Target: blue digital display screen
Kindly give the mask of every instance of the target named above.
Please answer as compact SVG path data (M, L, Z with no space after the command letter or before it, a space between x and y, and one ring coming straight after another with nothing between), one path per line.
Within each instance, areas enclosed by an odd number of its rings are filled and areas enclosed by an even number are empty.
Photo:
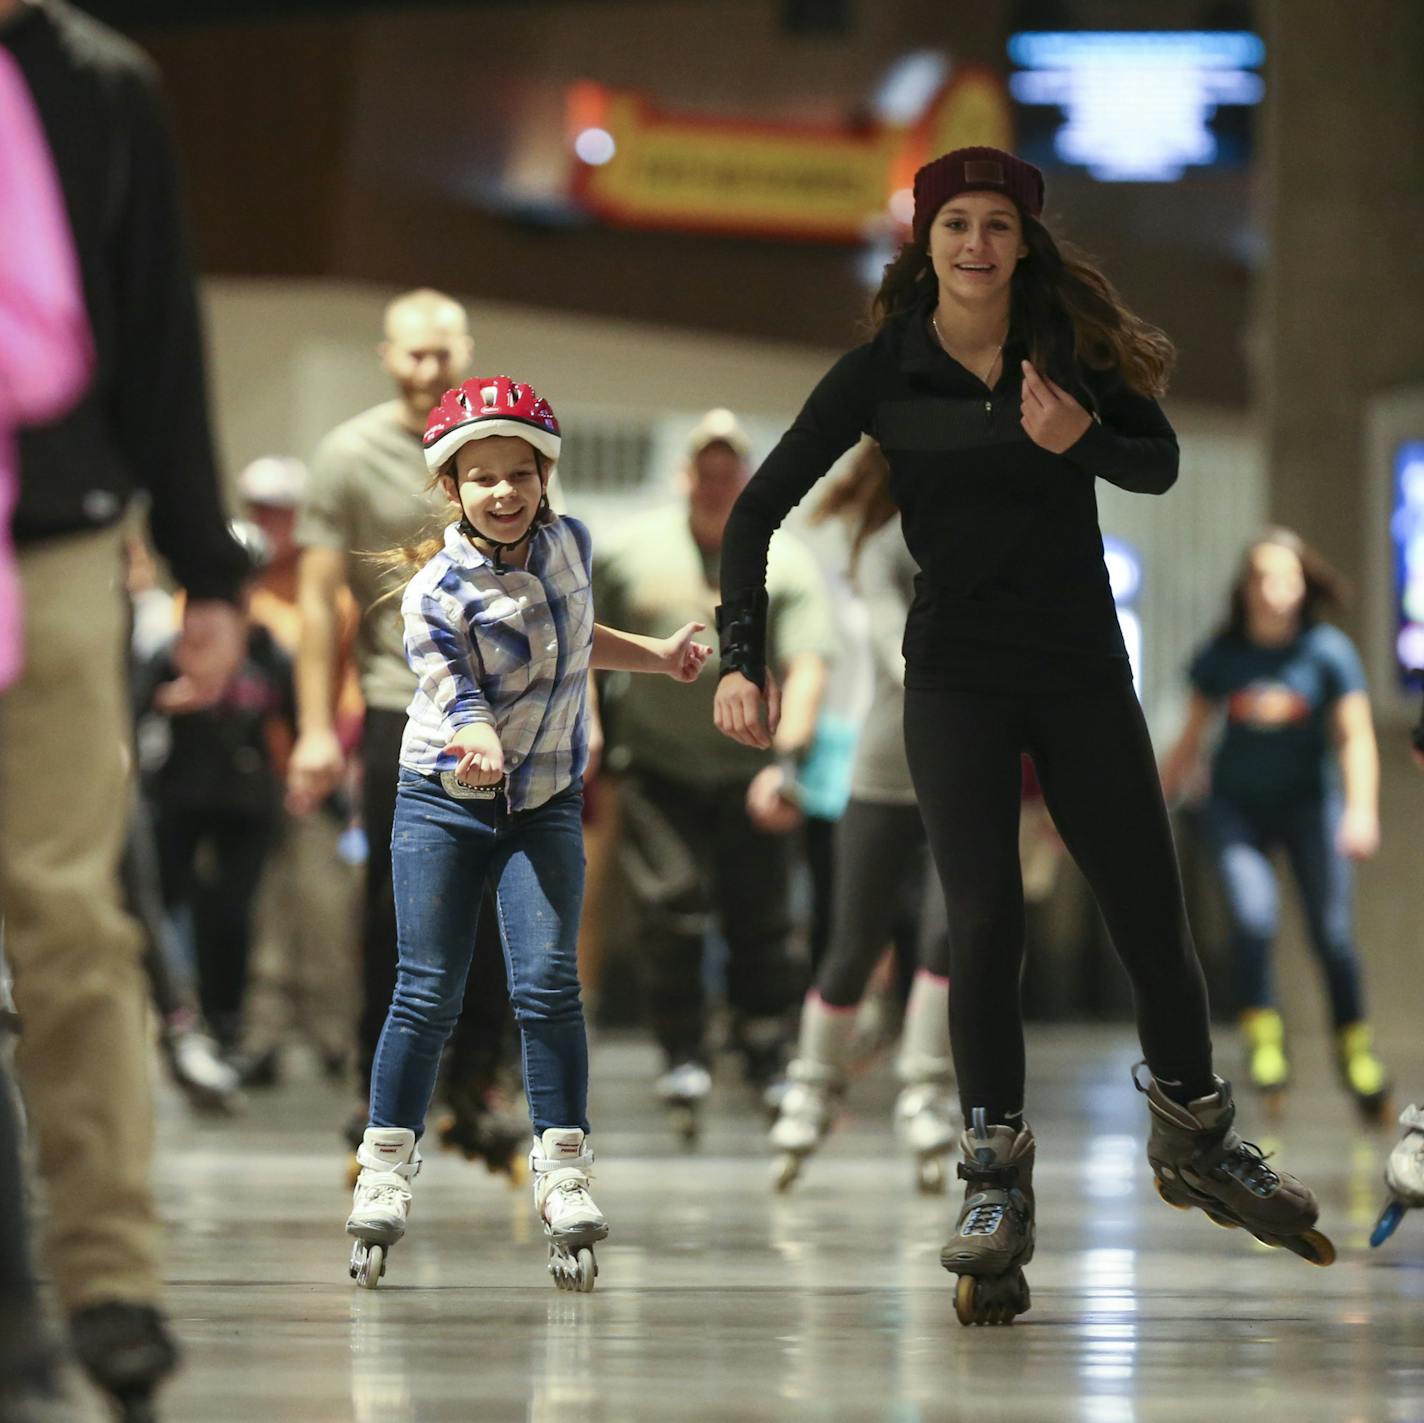
M1400 442L1393 460L1392 501L1389 530L1393 557L1394 651L1402 687L1414 691L1424 685L1424 439Z
M1264 80L1258 71L1266 56L1262 38L1248 31L1044 31L1017 33L1008 42L1008 55L1017 67L1010 79L1011 92L1020 107L1020 153L1038 164L1080 166L1103 182L1171 182L1191 168L1240 164L1250 159L1249 110L1264 97Z

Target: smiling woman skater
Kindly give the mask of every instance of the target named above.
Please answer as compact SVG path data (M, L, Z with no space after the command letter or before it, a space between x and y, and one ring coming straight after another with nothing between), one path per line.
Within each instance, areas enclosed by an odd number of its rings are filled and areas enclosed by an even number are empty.
M1098 477L1135 492L1163 494L1177 478L1177 439L1154 398L1164 392L1174 353L1166 336L1128 311L1098 269L1057 242L1040 220L1045 186L1037 168L1000 149L964 148L941 156L916 173L913 235L887 270L875 304L878 333L834 365L742 495L728 524L722 569L722 674L714 715L721 731L747 744L766 745L778 694L764 661L764 558L773 529L862 432L877 438L891 466L891 490L919 574L905 632L905 737L912 777L946 899L951 945L949 1017L966 1131L961 1141L966 1200L940 1261L959 1278L955 1303L961 1323L1007 1323L1030 1306L1023 1269L1034 1253L1033 1136L1024 1119L1024 1048L1019 991L1024 929L1017 835L1023 751L1031 754L1058 830L1090 883L1133 985L1151 1121L1148 1155L1161 1195L1324 1265L1333 1258L1313 1194L1236 1135L1230 1085L1213 1075L1206 990L1187 923L1174 845L1105 570L1094 489Z

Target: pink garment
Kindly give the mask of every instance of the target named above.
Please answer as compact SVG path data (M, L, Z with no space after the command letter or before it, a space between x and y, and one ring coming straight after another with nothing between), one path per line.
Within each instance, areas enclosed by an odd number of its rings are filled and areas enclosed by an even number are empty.
M7 50L0 45L0 691L16 679L21 663L20 589L9 525L19 489L14 432L18 426L45 423L60 417L83 393L89 381L92 348L79 274L63 200L50 152L23 75Z

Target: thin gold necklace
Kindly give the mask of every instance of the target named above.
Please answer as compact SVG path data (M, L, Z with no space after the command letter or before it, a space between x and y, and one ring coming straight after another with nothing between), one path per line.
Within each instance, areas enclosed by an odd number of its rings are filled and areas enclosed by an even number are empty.
M983 385L989 386L989 377L998 363L1005 343L1001 342L995 351L990 363L983 376L977 377ZM955 359L950 351L947 343L938 326L936 313L932 310L931 315L932 326L937 340L946 354Z

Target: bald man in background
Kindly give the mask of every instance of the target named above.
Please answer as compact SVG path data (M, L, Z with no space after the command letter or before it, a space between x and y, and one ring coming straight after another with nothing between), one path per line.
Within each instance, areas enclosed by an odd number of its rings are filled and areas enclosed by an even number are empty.
M390 853L400 746L416 680L405 659L399 591L406 574L382 569L363 554L413 544L444 518L445 496L430 489L421 442L429 410L467 375L473 350L464 307L443 293L423 288L398 297L387 306L378 358L395 385L395 397L348 419L327 435L316 452L295 530L301 550L297 593L301 624L296 670L299 734L289 764L289 805L298 814L312 812L342 779L346 757L336 729L342 589L349 588L361 612L354 653L365 709L359 753L363 820L369 848L366 869L357 1052L359 1103L347 1127L354 1145L366 1124L370 1069L396 979L396 927ZM491 915L485 915L449 1074L455 1083L482 1082L492 1074L500 1052L507 1001L500 948ZM498 1140L461 1143L495 1167L510 1168L527 1132L522 1126L495 1131Z

